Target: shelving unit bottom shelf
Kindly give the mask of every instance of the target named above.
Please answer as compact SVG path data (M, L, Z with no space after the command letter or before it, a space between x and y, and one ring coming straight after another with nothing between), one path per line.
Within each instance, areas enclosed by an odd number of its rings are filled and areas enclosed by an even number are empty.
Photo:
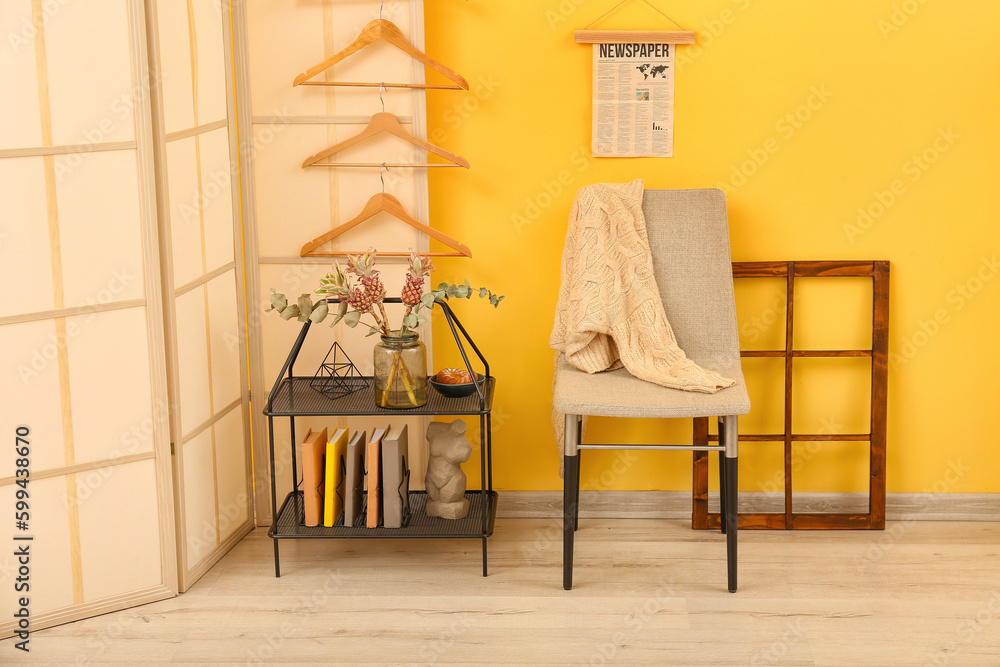
M411 514L407 525L401 528L368 528L364 526L344 527L342 514L333 527L308 527L299 523L302 504L302 491L289 493L281 507L276 525L269 530L268 536L275 539L370 538L485 538L492 535L497 513L497 492L475 490L464 493L470 504L469 513L462 519L450 520L427 516L424 512L427 496L425 491L410 491L409 500ZM488 515L487 528L484 533L482 518L484 513ZM364 523L363 513L360 522Z

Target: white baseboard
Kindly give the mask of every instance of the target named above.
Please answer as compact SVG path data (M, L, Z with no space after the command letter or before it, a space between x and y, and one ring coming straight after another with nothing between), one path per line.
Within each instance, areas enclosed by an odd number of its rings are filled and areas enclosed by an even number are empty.
M1000 494L982 493L886 493L886 517L889 521L912 520L945 521L1000 521ZM581 492L580 515L589 518L636 518L691 519L692 511L691 493L687 491L585 491ZM562 491L499 491L498 518L560 518L562 514ZM868 498L867 493L796 493L794 508L796 512L867 512ZM784 497L782 493L740 492L740 512L784 512ZM710 495L709 510L718 513L718 496L713 491ZM269 520L257 525L269 528Z
M888 493L886 499L886 520L985 521L1000 521L1000 494L977 493L961 494L931 493ZM692 519L692 493L685 491L585 491L581 492L580 516L591 518L639 518ZM562 491L500 491L498 506L498 518L558 518L562 516ZM867 512L868 497L867 493L795 493L794 510L798 513L821 512ZM782 493L740 492L740 512L784 512L784 497ZM718 496L713 491L710 495L709 506L711 512L718 512Z

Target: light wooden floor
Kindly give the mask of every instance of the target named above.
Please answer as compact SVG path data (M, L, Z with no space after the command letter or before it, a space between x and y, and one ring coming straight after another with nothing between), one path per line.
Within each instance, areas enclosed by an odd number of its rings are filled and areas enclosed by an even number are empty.
M689 521L584 519L578 534L575 588L569 592L561 590L561 523L547 519L500 519L490 545L490 577L482 578L478 541L284 541L282 578L273 577L270 541L261 529L251 534L188 593L177 598L34 633L26 663L8 640L0 643L0 664L357 664L816 665L867 667L881 665L1000 665L1000 523L892 522L887 532L741 532L740 592L727 593L723 535L689 530Z

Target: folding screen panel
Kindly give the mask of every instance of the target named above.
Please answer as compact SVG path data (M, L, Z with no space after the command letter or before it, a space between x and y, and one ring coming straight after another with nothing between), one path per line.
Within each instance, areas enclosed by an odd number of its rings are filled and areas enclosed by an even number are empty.
M256 221L254 227L259 282L258 301L250 308L251 327L259 327L254 353L263 369L261 391L264 396L276 378L300 327L263 312L272 286L292 298L315 289L332 264L332 258L299 257L302 245L357 215L371 196L383 190L397 197L415 218L428 224L426 169L330 168L301 166L305 158L362 131L373 114L383 111L394 113L409 132L426 137L425 102L423 90L336 87L291 85L296 76L350 45L368 22L380 16L395 23L414 46L423 49L423 3L419 0L385 3L374 0L349 3L327 0L296 4L293 12L279 0L265 0L240 6L236 22L237 44L245 38L250 63L245 64L252 117L252 151L247 151L247 170L252 194L246 197L247 219ZM319 75L316 79L369 82L424 82L424 65L389 44L378 41ZM384 212L333 240L323 250L363 251L370 247L383 251L427 250L427 237ZM373 338L364 338L365 331L323 325L311 335L295 369L298 375L313 372L336 339L363 374L371 374ZM344 162L406 163L426 162L425 154L399 138L378 135L343 152ZM291 489L290 446L287 419L275 424L276 474L280 498ZM257 490L269 489L267 433L259 419L254 434ZM303 419L299 427L346 426L353 430L385 426L384 419L353 418ZM380 258L383 281L392 296L402 287L406 258ZM412 485L423 488L423 438L417 438ZM268 497L257 494L257 524L270 524ZM411 433L424 433L426 420L417 418L391 420L394 427L408 422ZM421 335L430 348L430 326L421 328ZM402 316L400 312L389 312L394 322Z
M275 319L261 320L261 301L270 285L294 294L311 291L330 262L297 257L301 244L356 214L371 195L385 187L418 219L427 222L426 174L421 170L301 170L302 158L361 130L375 111L390 110L416 135L426 134L422 92L293 87L293 76L347 45L380 10L377 2L349 3L321 0L289 10L284 2L230 3L225 0L92 0L86 4L11 0L0 3L0 27L11 47L0 54L0 88L15 91L16 104L0 105L0 283L8 288L0 305L0 370L7 407L3 429L30 429L32 569L41 583L32 592L33 629L169 596L188 587L254 525L250 439L254 426L249 385L266 392L298 328ZM423 65L383 44L340 68L339 75L366 80L423 81ZM393 218L377 218L335 241L348 249L427 250L429 240ZM315 365L335 338L344 344L363 372L371 372L371 343L358 332L336 329L310 353ZM355 149L357 159L396 162L424 161L411 146L379 138ZM422 48L422 2L414 0L381 8L418 48ZM0 454L0 502L14 505L16 461L10 449ZM387 285L401 284L406 264L398 259L382 263ZM11 586L13 555L0 556L0 586ZM254 71L252 100L248 57L268 64ZM13 599L0 597L0 612L11 618ZM268 489L267 465L260 465L259 491ZM268 506L259 504L261 524L270 521ZM14 623L1 622L0 635L11 635ZM258 438L258 457L266 450L266 437ZM244 230L243 217L258 223ZM375 425L353 421L353 429Z
M159 140L160 236L165 279L163 292L166 313L175 468L181 590L185 590L253 527L249 437L249 395L244 363L246 343L243 327L243 278L239 218L238 175L231 79L228 1L161 1L156 3L152 67L160 83L154 94L154 124Z
M2 428L7 446L0 449L0 506L13 509L17 492L26 504L27 521L18 532L30 550L30 626L35 629L175 595L176 586L175 540L152 151L146 73L143 3L138 0L92 0L86 3L48 3L41 0L6 0L0 4L0 32L9 37L0 56L0 87L9 96L0 109L0 285L5 286L0 308L0 378L4 403ZM0 556L0 637L13 634L14 581L19 569L9 541ZM15 429L26 434L30 454L24 462L14 452ZM15 473L29 464L28 488L16 485Z

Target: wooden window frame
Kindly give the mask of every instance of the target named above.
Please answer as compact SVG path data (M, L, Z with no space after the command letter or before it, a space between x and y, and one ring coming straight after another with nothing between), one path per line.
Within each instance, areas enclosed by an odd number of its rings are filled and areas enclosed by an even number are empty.
M785 345L783 350L741 350L741 357L784 358L784 425L782 434L739 434L742 442L784 442L784 513L740 513L738 526L742 529L772 529L799 530L822 529L885 529L886 449L886 430L888 363L889 261L827 261L737 262L733 264L733 279L784 277L786 281ZM797 358L843 358L871 357L870 431L866 434L795 434L792 430L792 379L793 361ZM793 344L795 279L800 277L870 277L873 285L872 347L868 350L795 350ZM869 511L865 513L794 513L793 508L792 477L792 443L804 441L836 442L847 441L865 441L870 443ZM693 466L693 506L692 523L694 529L717 529L721 526L719 513L708 513L708 452L695 450ZM709 435L709 418L696 418L694 422L694 445L705 445L718 440L718 435Z

